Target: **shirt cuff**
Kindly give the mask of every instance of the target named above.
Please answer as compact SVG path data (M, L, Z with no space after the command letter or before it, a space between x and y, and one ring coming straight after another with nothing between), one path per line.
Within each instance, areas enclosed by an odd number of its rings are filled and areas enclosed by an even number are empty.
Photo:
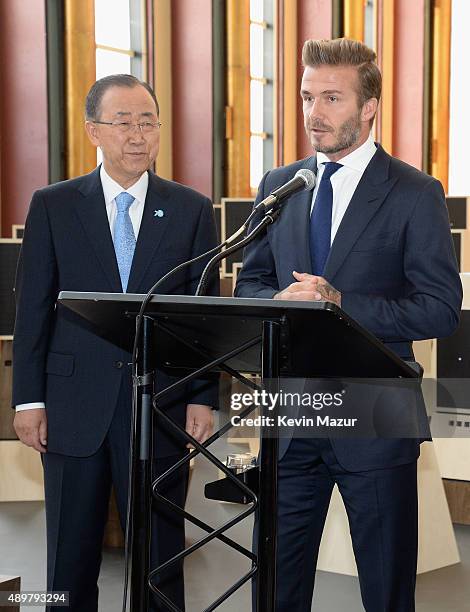
M33 409L42 409L46 408L44 402L35 402L31 403L26 403L15 406L16 411L30 410Z

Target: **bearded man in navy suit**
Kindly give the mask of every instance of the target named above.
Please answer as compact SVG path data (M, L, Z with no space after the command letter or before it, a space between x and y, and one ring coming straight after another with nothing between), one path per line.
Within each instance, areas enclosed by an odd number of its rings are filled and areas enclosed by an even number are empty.
M458 325L462 294L443 191L440 182L387 154L369 135L381 95L381 74L375 62L375 53L360 42L341 39L326 41L308 41L304 44L301 94L306 132L316 155L267 173L260 184L257 202L293 177L300 168L309 168L318 175L314 193L304 191L289 197L278 221L265 234L247 247L236 287L236 296L249 297L333 302L405 360L413 361L412 341L450 335ZM417 557L417 461L420 441L415 438L361 439L318 438L308 437L280 438L278 530L277 612L306 612L311 609L316 563L322 532L333 487L336 483L346 506L359 576L363 604L367 612L410 612L415 609L414 598ZM312 329L312 352L316 338Z
M211 200L187 187L158 177L150 170L158 154L160 135L159 108L154 92L148 85L129 75L114 75L95 82L86 99L86 129L92 144L101 149L104 163L90 174L46 187L34 193L26 223L17 279L17 316L14 341L13 404L16 408L15 428L20 440L42 453L45 479L48 561L48 590L70 591L70 610L88 612L98 609L98 578L111 483L114 487L122 526L126 517L132 385L129 354L91 333L75 315L56 303L59 291L146 293L155 282L175 266L213 248L217 240ZM200 442L210 437L213 427L212 408L216 400L214 387L198 382L167 399L165 407L171 416ZM151 568L184 548L183 520L158 509L152 516ZM187 451L183 442L157 422L154 438L153 476L162 474ZM158 293L175 294L194 294L203 264L187 268L166 281ZM182 567L172 568L162 577L160 589L181 608L185 608ZM170 482L162 493L183 507L187 480L187 468ZM175 381L159 371L157 379L157 391Z

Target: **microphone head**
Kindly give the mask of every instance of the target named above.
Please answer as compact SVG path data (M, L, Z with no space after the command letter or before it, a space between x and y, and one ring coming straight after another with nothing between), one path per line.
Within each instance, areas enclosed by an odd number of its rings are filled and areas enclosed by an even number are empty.
M306 169L301 169L296 172L295 177L301 177L305 184L304 189L308 191L312 190L315 186L316 182L316 176L312 170Z

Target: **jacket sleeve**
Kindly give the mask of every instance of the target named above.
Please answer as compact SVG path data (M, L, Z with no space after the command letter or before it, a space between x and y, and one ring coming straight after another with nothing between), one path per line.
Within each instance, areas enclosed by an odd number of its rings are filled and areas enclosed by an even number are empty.
M13 406L32 402L45 402L45 377L46 361L52 324L55 313L55 303L58 295L57 268L49 221L44 199L40 192L36 192L33 196L27 218L15 283L16 317L13 345L13 393L12 402Z
M238 297L262 298L271 299L279 291L279 287L276 273L275 264L268 238L267 232L263 232L245 248L243 258L243 266L238 275L234 295ZM255 206L264 199L265 187L269 172L264 175L260 184L257 196L255 202ZM252 230L261 220L262 216L262 211L251 220L248 232Z
M407 294L396 299L357 292L343 293L341 306L345 312L382 340L391 342L395 341L414 340L448 336L454 332L458 325L462 296L462 288L449 226L449 222L443 189L438 180L431 180L424 188L418 198L412 215L406 228L406 237L403 255L403 269L407 282Z

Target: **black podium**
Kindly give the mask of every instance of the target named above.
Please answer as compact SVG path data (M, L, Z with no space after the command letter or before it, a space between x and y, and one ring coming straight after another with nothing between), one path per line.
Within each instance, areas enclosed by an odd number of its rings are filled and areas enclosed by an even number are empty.
M149 587L169 610L179 611L151 581L159 573L215 538L252 560L252 568L204 611L215 609L247 581L257 575L257 612L275 611L276 567L276 518L278 436L261 427L259 495L254 493L208 450L208 446L229 429L229 422L202 445L198 443L159 409L158 402L166 393L208 373L225 371L253 388L253 383L241 373L261 374L262 383L272 391L281 377L309 378L406 379L418 378L419 374L333 304L325 302L296 302L259 299L157 295L152 298L145 312L137 375L134 380L133 473L131 524L131 612L147 612ZM160 483L199 452L216 466L239 488L250 502L240 514L216 529L177 507L159 494ZM58 302L78 314L90 324L98 335L131 353L135 334L135 320L144 296L129 294L84 293L62 292ZM149 537L151 489L154 496L209 534L157 568L149 569ZM171 427L195 447L187 456L152 483L150 471L152 409ZM224 532L257 510L259 514L258 553L254 554L226 536ZM180 381L157 394L153 393L153 373L156 368L181 377ZM254 409L248 407L240 416Z

